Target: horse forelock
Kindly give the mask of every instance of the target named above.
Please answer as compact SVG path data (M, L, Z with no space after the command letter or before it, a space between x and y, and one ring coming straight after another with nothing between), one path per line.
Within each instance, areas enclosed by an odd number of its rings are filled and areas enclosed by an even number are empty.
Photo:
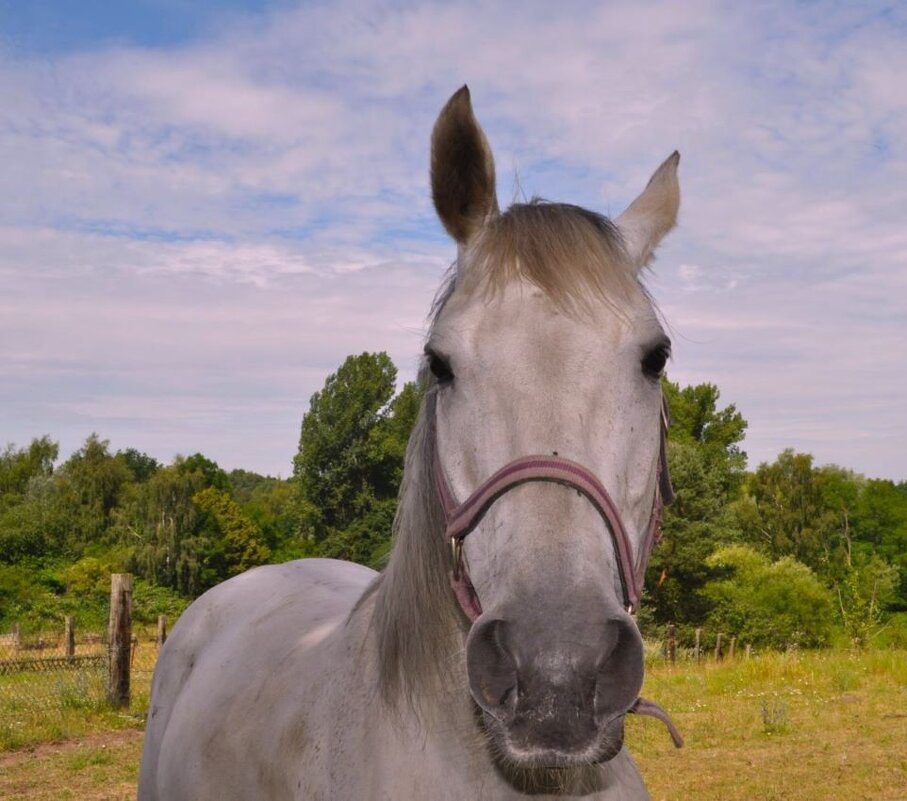
M629 262L620 229L607 217L579 206L534 199L527 203L514 204L503 213L491 219L462 254L458 270L458 284L468 291L479 289L492 295L517 278L539 287L560 309L583 313L594 302L603 302L619 312L637 292L645 291L638 281L636 271Z

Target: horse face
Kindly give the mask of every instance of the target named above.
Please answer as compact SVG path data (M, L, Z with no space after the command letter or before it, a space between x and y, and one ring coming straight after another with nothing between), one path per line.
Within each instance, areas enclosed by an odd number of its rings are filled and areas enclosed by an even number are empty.
M529 454L556 454L583 464L609 489L637 555L649 522L656 489L661 395L658 375L668 344L647 295L632 280L618 301L591 293L583 298L582 311L570 308L517 269L505 275L486 275L497 216L491 152L472 114L468 94L461 90L441 113L433 140L433 193L441 219L460 244L457 285L436 321L427 347L436 377L436 429L441 465L453 493L462 500L502 465ZM637 699L644 675L641 636L623 606L617 560L606 522L586 497L567 485L533 482L513 488L496 500L464 543L471 577L484 611L469 631L466 652L469 686L497 750L506 762L524 767L564 766L608 760L623 746L623 716ZM672 157L654 176L646 191L617 222L623 236L615 249L619 263L607 267L633 277L676 216L676 159ZM579 294L584 281L563 274L558 280ZM521 232L533 247L534 231ZM575 229L566 224L560 233L568 237Z

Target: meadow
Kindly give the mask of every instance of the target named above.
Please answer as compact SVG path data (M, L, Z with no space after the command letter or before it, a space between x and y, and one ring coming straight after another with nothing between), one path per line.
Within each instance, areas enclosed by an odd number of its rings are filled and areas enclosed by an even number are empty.
M892 649L860 651L829 650L763 654L721 662L667 664L656 656L651 660L643 693L668 709L687 741L683 749L675 750L662 725L649 718L628 718L627 741L645 775L653 801L858 801L906 801L907 785L907 650ZM134 799L141 748L141 712L148 698L141 686L132 709L118 714L97 706L78 710L70 740L39 742L55 732L34 725L30 747L0 751L0 799L42 801L77 799L92 801ZM8 721L9 709L2 709L0 719ZM28 733L20 733L20 744L28 739Z

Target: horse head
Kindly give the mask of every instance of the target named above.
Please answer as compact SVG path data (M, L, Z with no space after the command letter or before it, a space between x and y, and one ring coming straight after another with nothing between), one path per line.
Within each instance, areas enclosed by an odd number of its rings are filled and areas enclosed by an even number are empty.
M660 512L660 467L663 461L661 376L671 345L639 277L662 237L675 225L679 202L676 152L659 167L640 196L614 221L576 206L535 201L498 210L493 157L464 86L444 107L433 130L431 166L432 192L438 216L459 247L453 282L432 326L426 349L433 419L434 469L452 543L454 586L469 624L465 655L469 689L482 714L484 726L501 758L516 767L561 767L609 760L622 748L624 716L639 698L644 668L642 639L628 609L640 591L629 586L644 569ZM530 463L527 474L513 473Z

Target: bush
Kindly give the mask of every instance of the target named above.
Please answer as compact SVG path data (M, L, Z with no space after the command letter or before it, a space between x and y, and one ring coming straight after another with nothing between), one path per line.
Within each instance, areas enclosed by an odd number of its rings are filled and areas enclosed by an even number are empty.
M707 560L710 566L721 569L726 575L705 585L705 593L715 604L708 623L755 645L781 648L796 646L814 647L827 645L832 637L834 614L833 598L808 567L787 556L773 563L765 556L746 546L737 545L720 548Z

